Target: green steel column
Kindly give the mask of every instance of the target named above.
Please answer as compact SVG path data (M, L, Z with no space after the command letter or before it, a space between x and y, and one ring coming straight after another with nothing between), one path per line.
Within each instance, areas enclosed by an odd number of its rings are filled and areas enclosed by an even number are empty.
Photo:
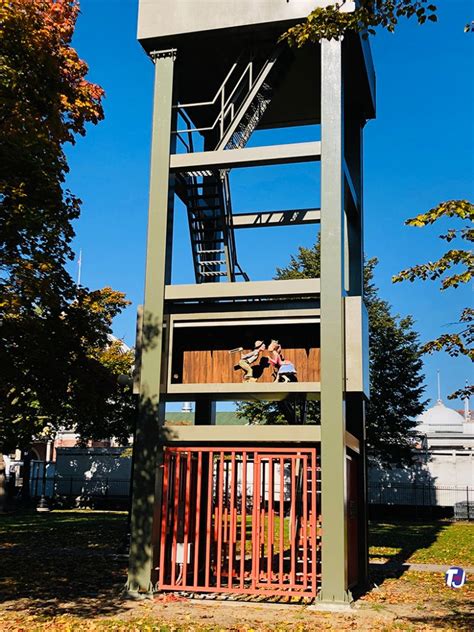
M365 417L365 408L366 404L365 397L361 394L361 416L359 470L359 478L358 482L359 492L359 507L358 511L359 521L359 584L364 587L368 585L369 577L368 538L368 490L367 469L366 446Z
M348 272L348 295L353 296L361 296L363 292L363 264L364 260L363 245L363 199L362 176L363 129L359 118L347 119L348 113L346 113L345 124L345 144L344 151L347 168L353 183L358 199L358 206L353 201L351 195L347 195L346 221L347 225L346 241L348 258L346 264Z
M344 283L344 193L343 170L343 119L342 42L323 40L321 44L321 132L322 136L321 161L321 424L322 514L323 533L322 546L322 587L319 597L321 602L339 604L348 603L351 599L347 587L346 494L345 432L343 291Z
M216 425L216 402L208 398L201 398L195 401L195 425Z
M346 159L358 198L359 205L357 209L352 205L352 211L348 226L349 258L349 295L354 296L360 296L364 295L363 280L363 265L364 261L363 240L363 125L359 117L348 121L346 117L345 152ZM353 420L354 429L353 434L360 440L360 448L358 472L358 551L359 585L364 586L368 584L368 535L367 522L368 518L367 505L367 472L365 438L365 395L354 392L346 403L347 418Z
M160 482L162 454L159 444L159 426L163 421L163 404L160 399L163 339L163 313L165 284L169 282L171 257L170 239L172 218L172 188L169 181L169 157L171 149L171 126L173 115L173 77L175 50L154 53L155 79L151 161L146 270L139 405L134 451L133 495L131 525L131 539L127 590L151 592L153 588L152 574L154 563L154 543L159 538L155 526L160 523L154 509L160 505Z

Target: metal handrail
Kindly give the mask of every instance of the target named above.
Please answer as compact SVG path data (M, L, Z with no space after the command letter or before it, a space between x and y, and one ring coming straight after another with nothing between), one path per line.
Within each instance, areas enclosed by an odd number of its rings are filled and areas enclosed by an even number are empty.
M218 98L220 93L224 88L226 83L230 77L237 66L239 62L235 62L226 76L218 90L213 100L204 102L187 103L183 104L179 104L172 106L175 108L184 108L201 106L210 105L214 105Z
M220 128L220 138L224 133L224 122L230 110L233 119L234 111L234 104L231 100L240 88L244 78L248 74L248 90L250 91L253 85L253 61L247 62L247 64L227 98L225 96L226 85L238 64L234 63L215 95L211 101L182 104L180 103L172 107L179 110L182 116L185 108L200 107L215 105L218 101L220 96L220 111L211 126L202 127L188 127L185 129L178 129L172 133L179 135L184 132L189 133L211 131L215 129L218 124Z
M179 113L187 127L185 130L181 130L176 132L177 137L183 144L188 151L188 153L194 153L194 148L192 130L192 122L188 116L185 111ZM183 133L186 133L188 137L188 142L185 141L182 136Z

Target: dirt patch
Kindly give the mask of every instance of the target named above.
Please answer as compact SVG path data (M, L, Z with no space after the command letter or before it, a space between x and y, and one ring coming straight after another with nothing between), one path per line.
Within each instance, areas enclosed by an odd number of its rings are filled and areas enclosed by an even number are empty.
M375 587L355 603L353 610L347 613L339 613L314 611L305 606L259 603L213 599L187 599L171 594L164 594L141 601L124 601L111 593L82 599L82 604L74 600L40 604L35 600L26 599L4 602L0 611L0 631L5 632L32 631L65 632L115 630L141 632L169 631L228 630L243 631L278 630L304 631L309 630L339 630L352 629L365 631L416 630L474 630L474 591L469 584L458 590L448 589L441 574L414 573L409 572L398 578L388 578L380 588Z
M474 586L472 582L457 590L446 588L443 573L414 572L401 566L416 550L421 551L435 541L441 527L378 525L372 554L387 559L387 563L370 566L374 587L357 601L353 610L347 613L314 612L301 604L288 605L238 601L187 599L168 593L140 602L120 600L119 594L126 581L127 560L117 553L126 530L126 515L114 512L54 511L50 515L20 514L0 519L0 632L106 632L112 630L127 632L152 632L240 630L368 630L380 632L395 630L474 630ZM445 558L459 557L465 567L465 546L454 548L453 538L448 542L444 537ZM404 546L403 556L395 547L408 529L412 534L412 544ZM472 543L472 525L462 533Z

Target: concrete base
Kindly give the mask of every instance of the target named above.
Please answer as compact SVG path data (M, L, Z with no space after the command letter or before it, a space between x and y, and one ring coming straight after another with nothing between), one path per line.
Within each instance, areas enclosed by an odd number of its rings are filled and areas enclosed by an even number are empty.
M120 594L120 598L124 600L137 601L143 601L149 599L153 599L153 593L146 592L142 593L141 592L124 589Z
M312 611L332 612L339 613L348 613L353 612L353 607L350 603L338 602L317 602L307 607L307 610Z

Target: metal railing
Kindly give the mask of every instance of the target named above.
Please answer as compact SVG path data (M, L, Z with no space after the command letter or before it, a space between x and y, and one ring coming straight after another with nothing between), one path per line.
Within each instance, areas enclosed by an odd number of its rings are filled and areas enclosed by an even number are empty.
M30 481L31 498L37 498L43 495L49 498L66 498L71 499L75 498L92 499L121 499L128 498L130 494L130 478L119 479L103 476L90 478L76 476L66 477L56 475L52 477L43 478L43 476L33 477Z
M474 488L467 486L443 486L431 484L409 483L369 483L368 488L368 504L386 507L406 506L414 508L452 508L453 516L460 520L474 520ZM31 496L35 498L41 496L45 489L45 495L50 498L56 498L121 499L128 498L130 491L130 479L126 478L118 479L102 476L89 479L82 477L62 477L57 475L44 477L41 475L32 477L30 484Z
M315 448L226 448L186 447L166 447L164 456L158 586L162 590L170 590L315 597L317 590L319 539L317 493L316 452Z
M186 110L192 108L207 108L219 105L219 110L217 115L211 125L202 127L189 127L188 125L183 129L177 129L174 133L181 139L182 133L189 133L211 131L218 127L221 139L226 131L226 119L232 121L243 94L248 94L253 86L254 80L254 71L253 62L251 59L246 65L235 83L229 87L229 83L235 79L235 70L239 66L239 62L235 62L232 66L212 100L208 101L189 103L179 103L173 107L178 110L178 114L184 121L186 114ZM230 92L226 97L226 91Z
M370 483L368 487L368 501L370 505L389 506L409 506L415 508L444 507L453 509L455 518L459 519L474 520L474 488L467 486L442 486L429 483L382 483Z

